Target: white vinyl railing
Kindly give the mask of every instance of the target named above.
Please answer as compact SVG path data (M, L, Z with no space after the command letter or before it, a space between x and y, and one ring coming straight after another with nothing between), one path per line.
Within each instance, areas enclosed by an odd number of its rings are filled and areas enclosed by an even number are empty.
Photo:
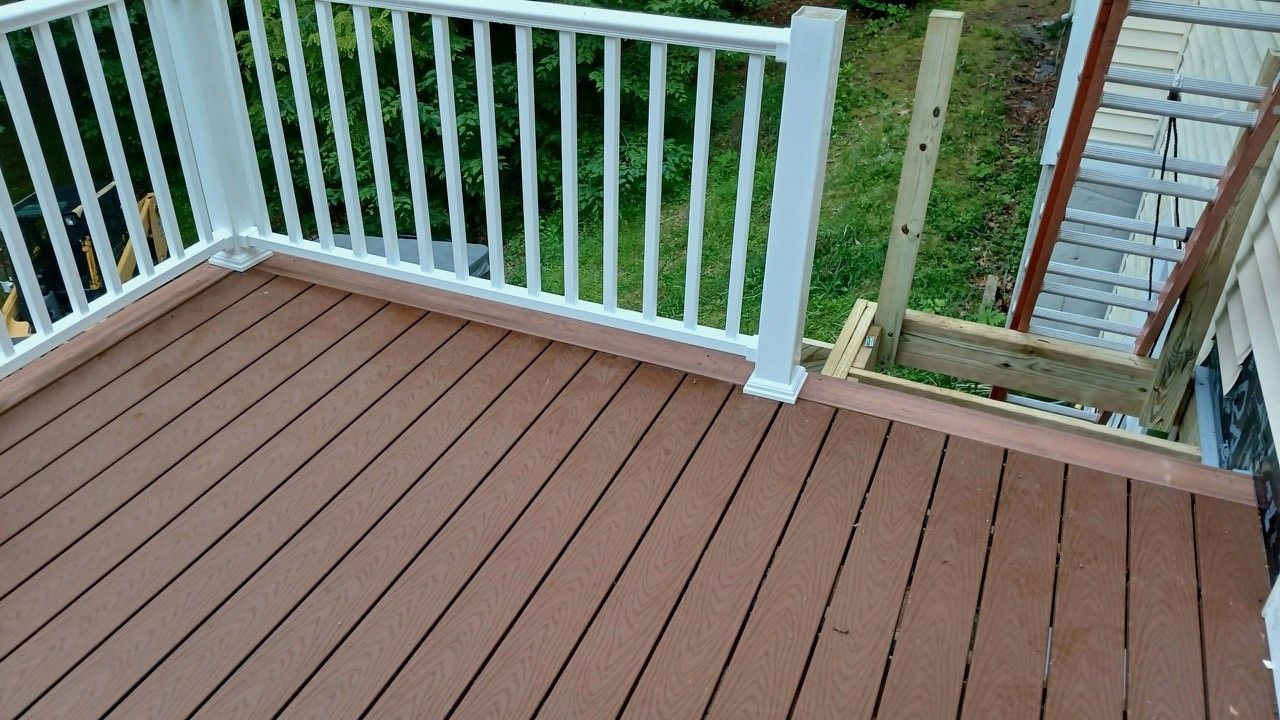
M757 364L748 391L793 401L805 376L798 365L844 19L842 12L804 8L787 28L759 27L518 0L320 0L314 3L315 34L305 37L297 0L244 0L243 15L223 0L145 0L181 174L191 200L190 232L179 229L135 59L122 57L152 186L165 210L171 258L153 267L128 206L124 207L140 273L135 279L106 278L104 297L84 302L72 259L72 239L57 234L54 210L45 214L73 311L57 323L37 322L35 337L4 345L0 374L219 249L214 262L242 270L275 251L562 316L746 356ZM742 73L722 73L721 82L741 82L741 135L732 151L738 156L726 287L704 288L703 264L717 61L722 52L741 60ZM47 23L72 18L108 149L119 144L104 87L95 81L93 38L86 13L103 6L110 12L122 56L132 53L124 1L24 0L0 10L0 32L33 32L54 106L64 101ZM663 210L669 52L678 47L697 55L687 231L684 247L674 247ZM620 252L620 93L625 81L648 83L642 253ZM766 63L787 63L780 117L769 121L777 130L767 243L749 243L759 194L755 185ZM56 207L37 141L22 101L23 89L6 42L0 50L0 76L42 209ZM603 126L602 158L579 157L579 83L589 75L600 79ZM554 105L559 111L561 171L557 188L540 173L536 118ZM9 198L0 195L0 220L27 303L48 281L31 278ZM535 98L535 33L554 33L559 98ZM474 104L458 102L451 35L466 30L475 67ZM581 229L592 221L601 246L599 295L584 296L580 267ZM95 186L81 154L74 121L59 123L79 197L90 197ZM579 168L586 159L602 165L601 212L583 216ZM495 37L514 55L515 97L494 97ZM748 268L762 265L758 327L757 335L743 332ZM498 111L517 118L518 152L500 152ZM459 136L461 114L477 118L478 157L465 156ZM578 43L591 35L603 38L600 67L579 66ZM448 262L435 263L432 214L447 217ZM666 286L659 257L684 257L683 290ZM542 247L548 219L560 217L558 262L547 264ZM482 233L489 273L472 277L470 232ZM705 291L724 294L723 322L703 323ZM356 63L345 69L335 17L354 33ZM128 188L131 171L120 152L112 152L109 165L118 188ZM647 54L648 78L626 78L623 58ZM378 54L373 30L390 20L392 53ZM440 153L443 177L429 179L423 151ZM438 113L438 132L424 133L420 120L423 105ZM413 52L430 27L431 57L429 67ZM101 245L108 236L89 209L89 237ZM683 294L680 311L660 312L659 298ZM326 125L337 158L322 156L321 127ZM638 298L619 292L624 279L640 279ZM287 89L296 115L283 119L281 87ZM359 73L357 104L343 80ZM323 78L324 97L312 97L312 75ZM417 263L402 257L401 236L417 254ZM283 40L284 58L272 57L272 40ZM247 89L263 110L250 116ZM539 205L558 195L558 214ZM467 193L484 198L478 207L466 205ZM363 118L348 115L352 104L364 106ZM291 156L290 137L301 147L301 158ZM434 72L432 93L420 82ZM427 192L438 179L444 192Z

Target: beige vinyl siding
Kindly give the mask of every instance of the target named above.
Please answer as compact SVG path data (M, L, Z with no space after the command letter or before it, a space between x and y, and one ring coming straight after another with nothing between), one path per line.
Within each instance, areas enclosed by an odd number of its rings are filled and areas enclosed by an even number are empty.
M1239 363L1252 351L1258 366L1264 396L1272 423L1280 421L1280 224L1280 156L1271 165L1224 296L1220 299L1215 326L1222 360L1224 387L1229 388L1237 379ZM1176 71L1186 76L1252 84L1257 82L1263 60L1269 51L1280 51L1280 35L1197 25L1190 28ZM1225 164L1241 135L1238 129L1204 123L1179 121L1179 156ZM1252 0L1200 0L1199 5L1276 13L1277 3ZM1193 226L1204 204L1184 200L1179 202L1182 225ZM1186 95L1183 100L1219 107L1245 110L1246 103ZM1148 277L1147 260L1129 257L1120 271L1136 277ZM1144 317L1130 311L1111 310L1109 319L1139 325ZM1144 197L1139 217L1155 219L1155 197ZM1160 216L1164 222L1172 222L1171 198L1162 200ZM1155 134L1156 150L1163 150L1164 124L1162 120ZM1159 284L1169 270L1166 263L1157 263L1155 278ZM1212 184L1207 180L1183 177L1180 181ZM1127 291L1132 295L1146 295L1141 291ZM1207 342L1201 357L1209 351Z
M1183 23L1128 17L1125 22L1117 44L1113 62L1115 66L1139 69L1156 69L1166 72L1175 72L1181 57L1189 26ZM1150 116L1124 111L1100 109L1095 119L1090 136L1092 140L1151 149L1160 124L1158 119ZM1122 88L1127 94L1155 98L1164 96L1160 91L1141 88ZM1106 91L1115 91L1119 89L1108 83Z

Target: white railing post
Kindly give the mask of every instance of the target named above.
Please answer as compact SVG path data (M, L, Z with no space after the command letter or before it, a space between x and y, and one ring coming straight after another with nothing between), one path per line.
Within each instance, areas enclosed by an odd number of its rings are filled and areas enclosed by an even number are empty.
M250 247L252 237L270 232L264 194L251 132L226 0L153 0L150 6L163 14L163 25L173 57L181 98L181 108L171 108L174 123L185 122L191 134L195 168L184 168L184 172L197 172L205 195L213 239L226 243L222 250L209 259L214 264L242 271L268 257L271 251Z
M767 249L755 368L745 387L747 393L786 402L795 402L807 373L799 364L819 215L825 177L833 109L846 12L804 6L792 17Z

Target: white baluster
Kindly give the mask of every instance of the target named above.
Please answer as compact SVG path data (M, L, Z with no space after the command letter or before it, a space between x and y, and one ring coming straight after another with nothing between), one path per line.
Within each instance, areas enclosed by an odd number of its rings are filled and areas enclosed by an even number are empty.
M476 73L482 151L483 185L485 199L490 278L493 287L500 287L505 284L501 201L498 172L498 163L490 31L488 22L478 21L473 24L474 30Z
M428 271L434 270L434 259L422 142L422 135L420 126L417 89L414 70L408 13L398 10L392 12L393 29L400 89L413 204L415 231L421 270Z
M440 114L453 259L455 276L460 280L465 280L469 275L469 264L466 246L466 233L461 180L461 167L456 106L452 66L452 53L448 18L443 16L432 16L434 54L436 63L439 110Z
M747 253L756 169L757 150L762 98L763 75L765 58L759 55L749 56L741 143L739 153L740 159L731 255L729 286L725 328L727 337L737 338L740 332Z
M353 255L359 259L367 254L366 239L350 134L348 113L345 100L340 57L338 51L332 8L328 0L319 0L316 4L317 22L329 100L334 140L338 155L341 182Z
M524 238L526 269L526 287L529 295L536 297L541 293L541 268L539 214L539 206L537 192L537 158L535 132L533 83L532 28L518 25L515 29L517 64L517 81L523 205Z
M353 10L358 55L362 81L364 100L381 227L386 261L393 266L400 262L399 244L393 201L385 131L373 43L369 7L354 4Z
M713 94L713 81L715 62L715 51L703 48L699 52L694 129L693 160L690 190L690 202L685 284L684 323L686 328L691 330L698 326L699 299L709 157L710 128Z
M652 321L656 316L658 268L662 190L663 155L667 58L667 45L654 42L651 47L646 181L645 238L643 265L642 314L646 320Z
M579 263L578 242L579 238L578 203L577 101L576 42L574 32L560 31L559 36L560 84L561 98L560 112L561 118L562 184L563 212L564 295L568 303L573 304L579 300Z
M618 239L619 229L620 139L620 90L621 40L617 38L604 38L604 158L603 199L604 225L603 306L607 312L614 312L617 308Z

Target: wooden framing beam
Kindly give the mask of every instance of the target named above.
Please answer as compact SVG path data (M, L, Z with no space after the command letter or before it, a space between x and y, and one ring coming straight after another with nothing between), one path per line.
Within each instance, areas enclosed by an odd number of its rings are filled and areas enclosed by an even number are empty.
M1277 101L1275 79L1280 70L1280 52L1272 50L1263 61L1262 84L1271 87L1270 103L1259 125L1268 124L1267 135L1256 134L1243 138L1232 161L1241 163L1245 145L1254 144L1249 165L1232 174L1231 181L1224 180L1220 197L1227 201L1215 203L1206 208L1205 213L1222 213L1211 236L1202 233L1213 218L1201 218L1188 247L1188 257L1176 270L1166 287L1170 287L1181 276L1186 290L1179 303L1160 355L1148 402L1142 412L1142 420L1148 427L1167 431L1177 423L1190 396L1194 371L1202 345L1210 332L1215 315L1260 196L1265 177L1280 144L1280 129L1275 112ZM1150 342L1138 344L1139 353L1147 352L1159 331L1159 326L1151 325ZM1192 253L1199 253L1200 261L1193 266ZM1180 275L1185 267L1190 275Z
M1131 414L1141 412L1155 374L1155 362L1143 357L961 320L907 310L900 340L898 362L902 365L1102 409Z
M861 360L857 367L868 367L869 359L874 353L875 348L865 348L865 340L870 334L877 304L864 299L858 298L831 352L822 368L822 374L834 377L847 377L851 368Z
M956 11L935 10L930 14L916 89L913 114L910 126L885 264L874 321L881 329L880 345L873 354L880 366L894 363L902 322L912 285L951 89L964 15Z

